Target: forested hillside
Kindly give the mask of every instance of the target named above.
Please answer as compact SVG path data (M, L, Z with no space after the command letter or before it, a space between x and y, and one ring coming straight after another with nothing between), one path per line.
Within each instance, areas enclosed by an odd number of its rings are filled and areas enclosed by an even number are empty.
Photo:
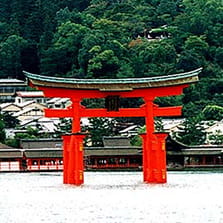
M23 78L22 70L44 75L89 78L110 78L133 77L144 77L158 75L165 75L194 69L200 67L204 67L199 83L185 90L183 98L179 97L172 99L158 99L157 103L161 105L184 104L184 116L196 116L208 105L216 105L219 109L223 104L223 74L222 70L223 64L223 7L222 0L109 0L0 0L0 78L13 77ZM152 41L147 38L160 34L162 38ZM213 111L213 106L209 110Z

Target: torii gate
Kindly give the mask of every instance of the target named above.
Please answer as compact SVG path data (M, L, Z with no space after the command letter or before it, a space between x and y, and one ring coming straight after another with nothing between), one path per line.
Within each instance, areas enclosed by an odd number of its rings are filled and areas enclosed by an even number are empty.
M143 178L145 183L166 183L166 162L165 139L168 133L155 133L154 124L154 117L159 116L177 116L181 115L182 106L170 107L159 107L154 104L154 98L159 97L178 95L182 94L184 88L188 87L190 84L198 81L198 75L201 71L201 68L189 72L164 76L144 78L110 79L80 79L60 78L43 76L24 72L28 79L30 86L35 87L44 92L45 97L67 97L71 99L72 105L65 109L45 109L45 117L68 117L72 118L72 127L71 134L63 136L64 143L63 150L63 162L64 166L63 175L63 180L64 184L80 185L84 183L83 142L85 135L81 133L80 121L81 117L145 117L146 125L146 133L142 134L143 142ZM134 98L139 97L144 99L144 104L138 108L119 108L118 104L119 98ZM90 109L81 105L81 101L86 98L106 98L106 108L98 108Z

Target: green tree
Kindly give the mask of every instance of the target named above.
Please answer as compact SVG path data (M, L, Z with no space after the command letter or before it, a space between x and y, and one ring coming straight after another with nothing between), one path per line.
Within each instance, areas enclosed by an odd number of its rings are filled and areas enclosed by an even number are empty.
M178 61L177 67L178 69L182 69L186 71L192 70L205 65L206 58L208 50L208 44L203 38L195 36L189 36L185 42L184 46L183 47L183 51L182 51Z
M0 142L4 142L6 137L5 128L5 124L4 123L2 114L0 114Z
M139 77L148 76L152 76L165 75L176 72L175 71L176 60L177 56L176 51L174 47L171 43L171 42L165 40L159 41L152 41L142 40L140 43L140 41L135 44L131 45L130 46L130 55L132 66L134 69L135 76Z
M199 145L204 143L206 139L206 134L204 130L204 127L201 122L202 121L202 117L201 116L197 116L195 117L187 118L182 125L182 126L179 127L179 132L175 133L174 133L173 137L178 141L184 143L182 144L191 145Z
M35 128L33 128L29 126L26 128L26 132L24 133L17 133L15 138L19 140L22 139L37 138L39 138L39 134L40 136L39 131L41 129Z
M19 120L13 116L9 113L8 112L4 112L2 115L2 118L5 124L5 128L14 128L19 124Z
M62 24L67 22L70 21L71 17L71 13L69 9L68 8L67 6L66 8L62 9L59 10L56 14L56 19L57 23L59 26L62 25Z
M8 35L9 37L9 30L8 32L9 27L7 23L5 22L0 22L0 42L4 41L7 37Z
M21 60L21 54L23 49L24 49L27 42L27 41L22 38L22 37L15 35L11 35L4 41L0 43L0 61L1 59L0 68L0 76L3 78L8 76L17 77L21 76L22 67Z
M61 75L73 76L77 73L79 68L78 61L78 53L81 47L81 42L88 30L88 28L78 24L73 23L69 21L62 24L58 27L57 31L54 36L53 42L53 46L44 52L44 57L41 61L41 71L43 74L52 75L58 74Z
M223 143L223 135L222 131L219 130L215 131L215 132L208 135L208 140L210 144L218 145L222 145Z
M146 126L144 126L138 129L138 135L135 136L131 138L130 143L131 141L131 145L136 146L142 146L142 139L140 135L141 134L146 132Z
M160 3L157 8L157 12L160 18L163 22L163 24L170 23L178 13L177 10L177 2L172 0L161 0Z
M71 119L67 118L61 118L59 124L56 124L55 127L56 129L55 130L54 137L59 138L63 135L67 134L71 132L71 125L72 127Z
M145 125L141 127L138 130L138 135L133 136L131 139L131 145L136 146L142 146L142 137L139 135L146 132L146 127ZM164 131L164 127L162 122L162 118L158 117L156 118L155 119L155 131L158 132L162 132Z
M214 58L216 63L218 63L221 67L222 69L223 67L223 60L222 62L223 54L223 47L218 47L215 52L215 58Z
M223 107L215 105L208 105L202 110L204 111L202 111L206 120L217 120L219 121L223 119Z
M205 39L203 35L203 37L193 36L189 36L185 42L184 49L187 50L193 50L197 55L201 56L205 56L207 53L208 47L209 47L208 43L203 39Z
M23 139L33 139L38 138L40 137L39 130L38 128L35 129L31 127L27 127L26 130L26 132L22 133L16 133L15 137L13 138L7 138L5 141L6 144L13 147L18 148L20 147L20 140Z
M119 61L118 56L117 58L112 50L106 50L102 51L100 46L96 46L89 52L94 55L93 56L92 59L89 60L88 71L88 77L103 78L109 77L111 78L115 78L115 76L114 76L117 71L119 67Z
M110 136L115 135L114 129L115 125L115 121L113 119L105 118L90 118L89 120L89 124L84 131L88 131L89 132L89 136L87 137L86 141L90 141L92 144L92 146L102 146L103 144L103 136Z

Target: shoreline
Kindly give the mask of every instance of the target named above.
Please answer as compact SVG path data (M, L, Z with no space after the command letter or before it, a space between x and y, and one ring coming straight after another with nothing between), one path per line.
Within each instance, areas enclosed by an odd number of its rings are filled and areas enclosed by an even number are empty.
M194 172L199 171L216 172L223 172L223 167L213 166L215 167L191 167L173 168L167 168L167 171L170 172L181 172L185 171L185 172L189 171ZM127 169L129 168L123 169L118 168L116 169L85 169L84 172L142 172L142 169ZM0 171L0 174L9 173L27 173L44 172L63 172L63 170L52 170L48 169L50 170L28 170L12 171L14 170L6 171Z

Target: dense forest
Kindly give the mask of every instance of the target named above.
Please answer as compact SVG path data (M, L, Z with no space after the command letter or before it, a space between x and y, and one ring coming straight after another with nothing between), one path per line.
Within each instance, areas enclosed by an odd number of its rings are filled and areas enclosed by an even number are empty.
M59 1L53 0L0 0L0 78L14 77L23 78L22 70L45 75L84 78L107 78L144 77L169 74L192 70L203 66L199 83L186 89L182 97L164 98L158 98L156 102L162 106L184 104L184 116L196 122L202 113L202 119L222 119L223 115L223 70L223 5L222 0L118 0L63 0ZM153 36L160 37L151 42Z

